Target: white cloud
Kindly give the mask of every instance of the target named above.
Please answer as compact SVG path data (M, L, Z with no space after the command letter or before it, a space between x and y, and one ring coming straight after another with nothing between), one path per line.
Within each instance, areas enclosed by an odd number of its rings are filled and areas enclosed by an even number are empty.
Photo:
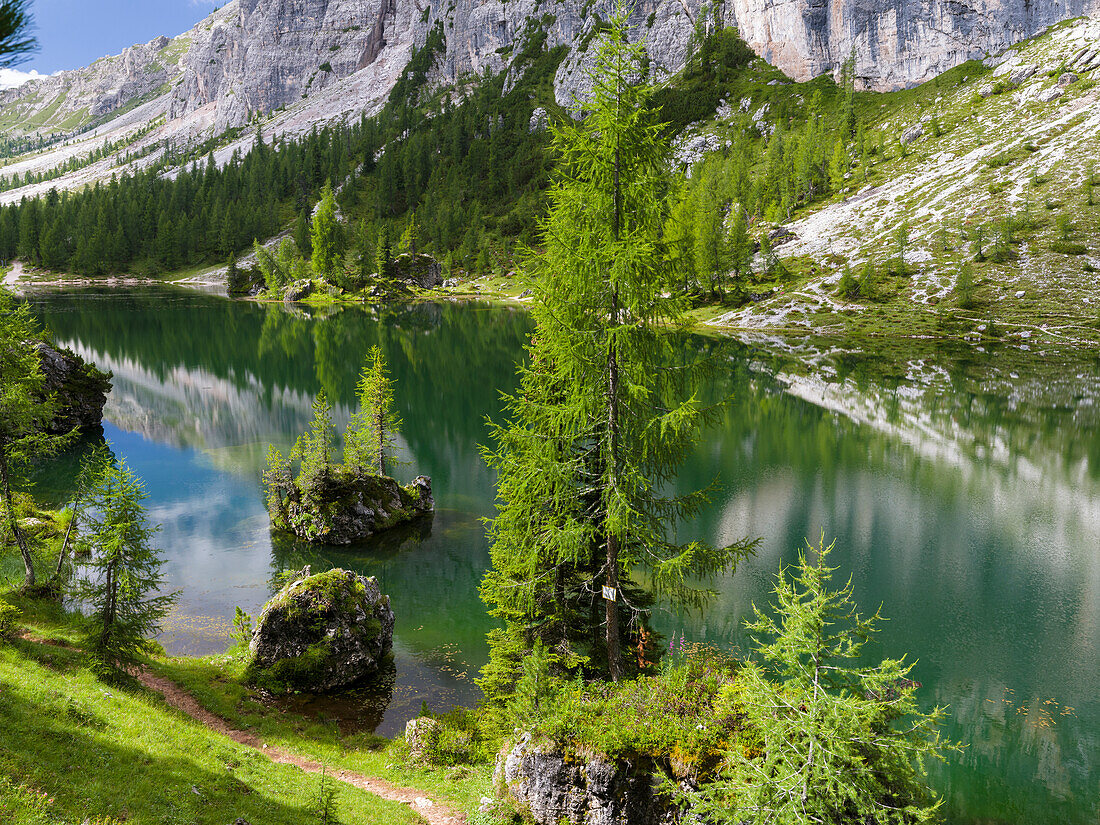
M45 78L49 75L40 74L37 70L33 70L26 72L15 69L7 68L0 68L0 90L4 90L14 88L20 86L29 80Z

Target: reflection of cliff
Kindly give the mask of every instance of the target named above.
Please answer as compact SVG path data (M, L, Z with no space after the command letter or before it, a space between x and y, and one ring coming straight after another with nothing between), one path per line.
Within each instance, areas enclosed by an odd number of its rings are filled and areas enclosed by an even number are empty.
M358 308L315 318L274 305L260 306L159 288L151 291L132 290L122 296L93 291L52 295L40 305L42 319L59 338L116 375L116 385L107 414L116 425L159 442L205 449L216 464L245 474L259 470L269 441L285 448L309 421L311 398L323 388L336 406L336 424L342 427L354 404L359 368L371 346L382 346L395 379L397 408L405 426L401 453L418 471L432 475L437 486L466 501L483 500L493 480L477 455L477 445L486 439L484 418L500 412L499 392L515 385L515 365L530 323L525 313L445 304Z
M660 615L660 627L724 645L746 645L740 622L767 599L771 576L808 539L838 540L833 562L853 578L857 599L868 610L883 604L886 617L878 655L907 653L920 661L914 676L925 683L924 702L950 704L947 735L963 740L967 751L935 775L939 786L967 804L949 821L1095 822L1099 812L1094 792L1100 768L1100 704L1095 699L1100 660L1100 465L1097 461L1097 366L1073 364L1060 375L1039 358L1034 376L1017 363L1012 377L1000 358L960 364L944 358L936 371L907 364L879 364L877 373L824 360L810 376L784 358L765 366L763 354L733 345L714 345L711 354L727 359L732 373L714 391L736 393L728 412L685 468L679 480L684 490L719 479L714 506L680 536L699 535L718 542L756 534L764 538L758 557L718 584L719 598L704 615Z
M105 412L108 421L125 430L138 433L153 441L181 447L214 448L282 439L282 433L301 431L311 419L311 398L300 392L263 386L251 375L244 381L231 382L202 369L175 368L163 376L152 373L137 360L119 359L85 346L74 340L65 344L85 358L114 373L114 389Z

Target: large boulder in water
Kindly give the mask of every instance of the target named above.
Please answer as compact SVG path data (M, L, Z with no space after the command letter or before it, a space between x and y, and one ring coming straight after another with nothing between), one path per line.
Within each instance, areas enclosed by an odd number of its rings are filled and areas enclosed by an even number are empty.
M339 466L326 471L308 490L291 485L284 501L284 512L272 512L273 521L279 526L310 542L333 545L349 545L431 513L435 507L430 478L421 475L406 487L389 477L355 473Z
M103 411L111 385L111 374L103 372L68 349L56 348L45 342L35 342L34 346L40 361L40 367L44 380L43 388L46 396L54 396L57 403L57 413L47 429L49 433L58 434L68 433L75 428L94 429L101 425Z
M264 606L250 644L252 660L248 670L251 681L312 692L324 692L348 686L375 673L392 645L395 618L387 596L382 594L375 579L360 576L350 571L337 568L314 576L306 566Z

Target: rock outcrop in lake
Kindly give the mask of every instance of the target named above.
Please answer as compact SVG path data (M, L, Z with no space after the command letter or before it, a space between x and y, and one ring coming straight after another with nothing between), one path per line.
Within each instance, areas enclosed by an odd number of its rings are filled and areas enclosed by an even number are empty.
M272 511L272 523L310 542L333 545L347 545L364 540L376 534L433 513L434 503L430 478L421 476L405 487L390 477L356 473L343 467L334 467L326 470L305 492L292 482L284 492L282 511Z
M377 580L337 568L314 576L307 565L264 606L250 644L252 660L249 666L249 679L257 683L313 692L326 692L351 685L377 672L387 652L391 650L395 618L387 596L381 593Z
M101 426L103 411L111 385L111 375L101 371L69 350L56 348L46 342L37 342L35 347L40 360L40 368L44 378L44 393L55 396L58 406L57 412L47 431L54 434L68 433L75 428L87 430Z
M505 800L518 807L538 825L674 825L682 821L682 811L658 793L652 764L635 761L630 764L617 764L595 755L586 759L570 758L548 746L540 747L526 733L511 747L506 747L498 758L494 779Z

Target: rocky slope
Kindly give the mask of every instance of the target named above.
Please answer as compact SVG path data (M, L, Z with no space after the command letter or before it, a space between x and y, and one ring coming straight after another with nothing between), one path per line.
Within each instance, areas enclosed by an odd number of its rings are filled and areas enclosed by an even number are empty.
M867 185L853 173L844 192L786 227L791 234L776 250L811 276L781 293L715 319L717 325L754 329L859 330L877 334L887 315L912 336L952 333L978 341L996 334L1026 346L1095 343L1100 336L1100 287L1095 276L1100 262L1100 98L1100 19L1086 19L1069 23L980 64L970 63L895 102L872 128L890 140L905 138L907 148L882 162L878 185ZM869 258L880 265L895 252L898 226L909 228L904 256L911 273L888 304L842 301L836 290L844 262L858 269ZM970 309L958 308L954 289L964 261L976 268L977 298ZM1013 237L1003 260L974 261L976 229L983 226L987 251L1006 230Z
M446 44L428 79L435 86L455 85L479 73L505 71L534 25L546 30L548 47L564 44L573 49L554 78L557 101L566 104L582 85L593 32L614 8L609 0L456 0L446 5L413 0L234 0L172 41L162 37L80 70L30 82L0 96L0 133L74 136L46 151L16 159L0 175L44 173L74 159L84 167L55 180L11 190L2 195L5 203L52 188L75 188L122 171L117 155L124 151L137 156L136 167L152 162L169 146L191 145L256 120L266 135L299 135L316 125L376 112L414 52L439 25ZM632 17L636 37L644 37L657 74L677 71L685 62L693 29L718 17L737 28L756 51L797 80L836 69L854 53L858 82L871 89L895 88L925 80L966 59L1002 48L1068 16L1100 12L1100 0L1067 0L1058 4L1025 0L986 0L971 6L948 0L857 0L778 2L771 0L731 0L715 10L703 0L639 0ZM92 163L90 155L111 140L115 156Z

